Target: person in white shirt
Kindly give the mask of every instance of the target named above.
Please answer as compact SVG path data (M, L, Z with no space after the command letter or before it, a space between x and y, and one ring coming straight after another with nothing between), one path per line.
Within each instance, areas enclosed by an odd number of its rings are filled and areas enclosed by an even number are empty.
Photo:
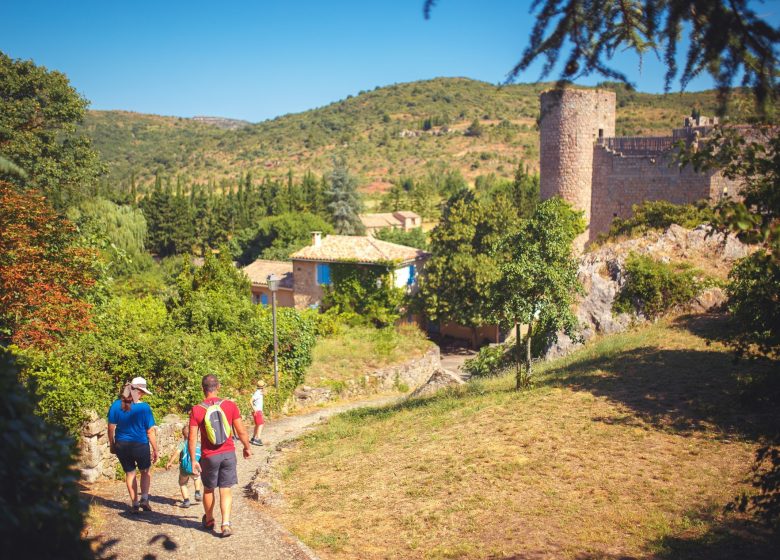
M251 438L250 443L254 445L260 446L264 445L260 437L264 425L263 408L263 389L265 385L264 381L260 380L257 383L257 388L251 398L251 402L254 413L254 421L255 425L253 437Z

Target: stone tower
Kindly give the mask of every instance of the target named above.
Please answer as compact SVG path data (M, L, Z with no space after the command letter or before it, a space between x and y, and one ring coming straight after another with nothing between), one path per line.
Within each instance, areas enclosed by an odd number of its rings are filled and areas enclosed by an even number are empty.
M586 220L590 225L592 194L594 145L599 137L615 137L616 96L613 91L564 88L541 93L540 144L540 192L542 200L558 195L578 209L584 211ZM590 226L575 242L576 249L581 251L590 239Z

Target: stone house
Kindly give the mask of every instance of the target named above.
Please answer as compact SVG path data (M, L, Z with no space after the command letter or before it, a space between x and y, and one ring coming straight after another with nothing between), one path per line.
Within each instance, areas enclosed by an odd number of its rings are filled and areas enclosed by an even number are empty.
M274 274L280 278L279 287L277 293L277 305L288 307L294 307L293 276L293 266L291 262L258 259L242 269L251 281L252 301L255 304L269 305L271 301L271 293L268 288L267 279L269 275Z
M372 266L394 264L394 282L397 287L405 288L411 292L416 291L418 276L429 254L422 250L378 240L368 236L353 236L331 235L324 236L319 232L312 232L312 244L290 255L293 262L258 260L244 268L252 283L253 302L267 305L270 301L270 292L267 285L267 276L273 273L281 278L277 299L277 305L301 309L318 307L325 293L325 287L331 284L330 266L335 263L347 263L357 266Z
M417 213L410 211L398 211L390 213L376 213L362 214L359 216L368 236L372 236L379 230L388 228L393 229L399 229L404 231L408 231L422 226L422 219Z

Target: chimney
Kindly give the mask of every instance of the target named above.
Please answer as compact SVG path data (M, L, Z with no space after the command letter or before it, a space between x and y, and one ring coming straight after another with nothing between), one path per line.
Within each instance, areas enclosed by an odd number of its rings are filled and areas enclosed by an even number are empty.
M313 231L312 234L312 246L315 247L319 247L321 244L322 237L320 231Z

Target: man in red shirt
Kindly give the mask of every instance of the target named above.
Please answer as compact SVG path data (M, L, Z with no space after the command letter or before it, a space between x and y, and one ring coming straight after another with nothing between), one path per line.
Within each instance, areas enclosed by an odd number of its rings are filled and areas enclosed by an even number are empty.
M221 445L215 445L207 438L205 422L206 411L209 406L218 403L234 432L243 444L243 455L246 460L252 456L247 432L242 422L238 408L233 401L218 398L219 382L216 376L211 374L203 377L201 386L205 396L204 402L192 408L189 425L200 430L190 429L188 442L190 457L195 458L199 430L202 452L200 462L194 460L192 464L194 474L201 474L204 490L203 503L205 513L202 520L205 529L214 529L214 489L219 487L220 501L220 508L222 516L221 536L226 537L232 534L230 517L232 502L232 486L238 484L235 446L232 437L228 437Z

